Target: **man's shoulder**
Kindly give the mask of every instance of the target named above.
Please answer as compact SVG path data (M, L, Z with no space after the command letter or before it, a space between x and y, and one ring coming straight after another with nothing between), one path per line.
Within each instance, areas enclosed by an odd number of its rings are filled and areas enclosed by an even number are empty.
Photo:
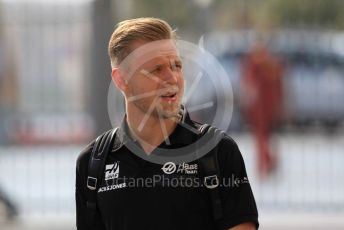
M216 137L214 136L215 138L219 138L217 142L217 145L218 149L221 153L225 152L230 153L234 153L234 154L239 152L238 149L239 149L237 144L235 140L225 131L212 125L204 123L196 122L198 121L191 120L193 126L200 132L209 132L207 131L214 132L212 135L215 133L220 136Z
M88 164L92 151L95 141L96 140L92 140L79 154L76 163L77 163L77 167L83 167Z
M242 154L237 143L231 136L226 133L225 133L220 141L219 140L218 147L218 157L220 164L220 168L228 167L233 169L238 167L239 166L244 164L244 159Z
M113 131L113 129L111 129L103 133L89 143L79 154L77 160L77 166L86 164L87 166L93 149L93 147L95 143L98 138L103 136L111 131Z
M219 145L221 145L225 147L237 148L235 147L237 147L237 143L236 142L230 135L225 132L224 131L224 136L223 134L221 141L220 139Z
M87 145L86 146L79 154L77 160L77 165L84 164L86 161L88 165L88 162L92 153L93 148L95 144L96 140L103 137L110 132L114 130L112 129L110 129L103 133L98 136ZM103 139L101 142L103 143Z
M227 147L236 147L237 145L236 141L225 131L212 125L204 123L196 122L198 121L191 120L193 126L200 132L211 130L215 132L220 135L220 139L218 143L218 145L224 146ZM207 127L207 129L204 128Z
M217 141L217 145L218 151L220 155L224 155L222 154L228 155L228 154L233 156L233 154L236 155L241 154L237 143L227 132L221 129L211 125L198 123L199 122L195 122L195 124L198 128L198 130L202 130L202 126L208 126L208 129L206 130L212 130L211 132L217 133L215 135L214 138L219 138ZM219 136L215 137L217 134Z

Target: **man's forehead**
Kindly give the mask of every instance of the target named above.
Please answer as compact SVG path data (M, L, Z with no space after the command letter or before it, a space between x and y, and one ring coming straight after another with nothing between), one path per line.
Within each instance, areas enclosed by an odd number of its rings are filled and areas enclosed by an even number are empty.
M178 50L164 50L166 51L161 50L159 51L155 51L149 59L146 60L146 62L163 61L176 61L180 60L180 57L178 52L176 51Z
M127 61L130 66L140 66L144 65L148 63L153 63L159 61L163 62L164 61L179 61L180 59L177 47L173 40L162 40L151 42L139 41L132 42L131 48L134 49L128 57Z
M145 51L152 52L163 52L161 53L167 52L167 53L171 52L175 52L177 51L177 47L175 41L175 40L170 39L166 39L164 40L151 41L137 40L132 42L130 46L132 51L135 52L135 50L139 49L140 48Z
M150 63L158 61L162 61L171 60L177 61L180 60L179 55L179 53L176 44L171 40L161 40L163 41L147 42L143 42L141 41L135 42L132 47L136 50L133 50L134 56L132 64L136 63L137 64L141 65L146 63Z

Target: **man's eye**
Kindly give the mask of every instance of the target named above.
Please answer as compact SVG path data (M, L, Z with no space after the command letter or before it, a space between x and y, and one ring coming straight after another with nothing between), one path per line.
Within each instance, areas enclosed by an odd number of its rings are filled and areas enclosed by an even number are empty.
M153 69L149 72L152 73L156 73L160 72L162 68L161 67L157 67Z
M174 71L181 70L182 69L182 65L178 63L175 63L171 65L172 70Z

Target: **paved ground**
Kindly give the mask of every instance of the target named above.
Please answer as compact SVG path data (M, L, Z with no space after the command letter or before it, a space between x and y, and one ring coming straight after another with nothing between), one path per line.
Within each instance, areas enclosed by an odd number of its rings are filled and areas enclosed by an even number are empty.
M288 212L284 213L270 213L262 212L260 215L260 223L261 225L260 230L288 230L292 229L303 230L337 230L344 229L343 213L332 214L320 213L292 213ZM12 223L8 223L0 222L1 229L4 230L68 230L75 229L74 220L74 216L67 216L53 217L49 216L51 217L39 218L38 217L27 219L22 219L18 221Z
M344 229L344 184L341 179L344 178L344 134L333 135L310 133L301 134L289 133L276 136L274 142L279 153L280 163L279 168L274 176L262 181L256 176L255 165L254 143L250 135L232 135L238 143L246 162L247 169L260 212L261 229ZM82 146L32 146L0 148L0 186L19 206L21 215L19 221L5 224L0 217L0 229L26 230L37 229L61 230L74 229L74 169L76 157Z

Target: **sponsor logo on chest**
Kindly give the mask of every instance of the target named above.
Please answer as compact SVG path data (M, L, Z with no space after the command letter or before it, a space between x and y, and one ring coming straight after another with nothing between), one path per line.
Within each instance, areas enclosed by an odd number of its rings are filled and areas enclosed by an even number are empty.
M105 177L104 175L105 182L107 186L100 187L98 191L98 193L109 191L126 187L126 183L125 182L121 183L117 183L117 179L119 178L119 162L114 162L113 164L109 164L105 166Z
M116 162L113 164L106 165L105 170L105 180L109 180L113 179L118 178L119 174L119 162Z
M190 175L191 174L197 174L198 172L198 165L197 163L193 164L189 164L184 162L177 165L173 162L166 162L161 169L166 174L171 174L175 173L186 174Z

